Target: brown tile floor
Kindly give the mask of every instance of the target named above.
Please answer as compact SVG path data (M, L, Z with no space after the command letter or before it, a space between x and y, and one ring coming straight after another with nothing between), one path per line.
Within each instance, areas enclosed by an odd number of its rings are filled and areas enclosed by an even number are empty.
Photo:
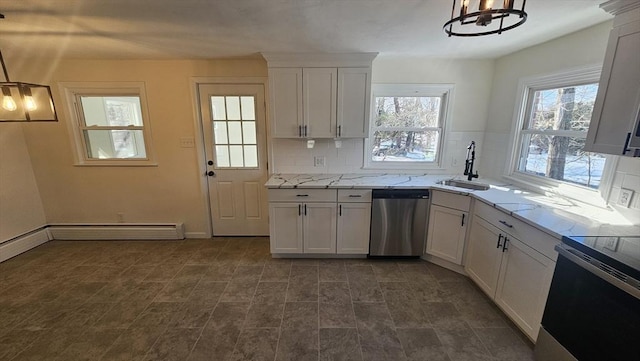
M53 241L0 264L0 360L296 360L533 360L531 347L496 308L467 278L423 261L355 260L296 260L270 259L268 238L216 238L212 240L105 242L84 241L76 242Z

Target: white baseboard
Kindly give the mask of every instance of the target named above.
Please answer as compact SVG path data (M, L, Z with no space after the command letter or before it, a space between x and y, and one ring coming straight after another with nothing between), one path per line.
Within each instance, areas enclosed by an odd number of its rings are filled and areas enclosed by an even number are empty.
M0 244L0 262L7 260L29 250L49 241L50 239L47 229L43 228L42 229L36 230L15 238L9 241Z
M58 240L151 240L162 239L173 240L185 238L183 223L173 224L137 224L115 223L113 224L55 224L49 225L48 229L53 239Z

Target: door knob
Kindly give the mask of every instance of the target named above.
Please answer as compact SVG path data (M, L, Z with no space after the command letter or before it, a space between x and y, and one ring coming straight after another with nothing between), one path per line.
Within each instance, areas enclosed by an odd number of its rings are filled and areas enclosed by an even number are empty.
M215 164L214 163L212 160L210 160L206 163L211 166Z
M209 171L205 174L211 177L215 175L215 172L213 171Z

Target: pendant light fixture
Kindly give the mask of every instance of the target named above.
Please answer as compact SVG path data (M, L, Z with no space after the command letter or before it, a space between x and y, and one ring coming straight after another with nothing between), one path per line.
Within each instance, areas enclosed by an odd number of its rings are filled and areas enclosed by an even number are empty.
M520 9L515 7L517 0L511 0L495 1L491 0L453 0L451 19L444 24L443 29L449 36L471 37L495 34L500 34L505 31L515 28L523 24L527 18L527 13L524 11L526 0L520 0L521 5Z
M0 111L0 122L21 122L44 121L58 121L50 87L46 85L10 81L4 60L0 50L0 62L2 66L4 77L4 81L0 83L1 94Z

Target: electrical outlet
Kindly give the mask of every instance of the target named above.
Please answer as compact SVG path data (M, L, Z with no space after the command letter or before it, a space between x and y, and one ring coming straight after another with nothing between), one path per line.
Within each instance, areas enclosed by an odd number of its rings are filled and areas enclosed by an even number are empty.
M324 167L325 165L325 157L314 157L314 167Z

